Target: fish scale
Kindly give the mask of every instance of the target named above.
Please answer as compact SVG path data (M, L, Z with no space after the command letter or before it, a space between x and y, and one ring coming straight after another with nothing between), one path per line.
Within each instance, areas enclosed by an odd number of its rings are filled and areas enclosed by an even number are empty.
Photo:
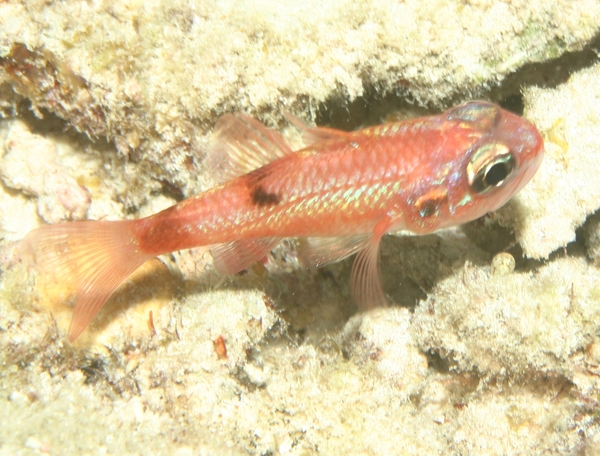
M386 303L378 272L379 243L383 234L400 230L423 234L471 221L502 206L531 179L543 158L543 141L535 125L491 103L480 101L464 103L441 114L348 132L330 129L303 127L310 145L294 153L277 132L242 114L225 116L217 123L212 143L213 155L208 159L222 184L156 214L139 220L72 222L42 227L28 234L22 244L22 253L31 255L39 272L69 284L75 291L75 309L68 336L71 341L77 338L120 284L136 269L152 257L177 250L210 245L215 267L222 273L235 273L261 259L285 237L307 237L299 256L308 265L321 266L358 253L351 275L351 289L360 308L366 309Z

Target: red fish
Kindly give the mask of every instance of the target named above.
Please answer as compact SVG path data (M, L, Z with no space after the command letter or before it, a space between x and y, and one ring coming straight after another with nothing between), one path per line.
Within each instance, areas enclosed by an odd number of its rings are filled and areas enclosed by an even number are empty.
M308 265L321 266L347 257L358 252L351 275L351 289L360 307L369 308L384 304L386 300L378 275L378 253L381 235L402 230L420 235L471 221L499 208L526 184L537 170L543 155L543 139L531 123L488 102L469 102L437 115L381 125L351 132L320 128L307 129L305 135L311 144L295 153L275 131L244 115L225 115L216 125L213 144L213 167L223 179L224 183L147 218L122 221L84 221L45 226L28 233L22 245L35 256L37 269L71 285L75 291L75 308L68 335L71 342L77 338L120 284L143 263L157 255L200 246L211 246L216 270L228 274L238 272L263 257L285 237L307 237L308 241L301 255Z

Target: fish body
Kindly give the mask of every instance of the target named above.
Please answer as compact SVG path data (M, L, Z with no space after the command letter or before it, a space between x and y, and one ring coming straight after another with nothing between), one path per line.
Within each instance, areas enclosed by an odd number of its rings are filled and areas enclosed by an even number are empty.
M51 271L59 280L70 281L76 290L74 315L68 337L73 341L85 328L117 287L144 262L157 255L200 246L211 246L216 269L224 273L238 272L263 257L285 237L309 238L300 256L307 265L321 266L344 258L358 252L352 271L352 291L360 307L369 308L386 303L377 270L379 242L383 234L401 230L422 234L468 222L500 207L529 181L539 166L543 155L543 141L535 125L488 102L469 102L441 114L347 132L322 128L306 129L307 147L294 153L275 131L244 115L225 115L217 125L214 132L212 168L223 182L215 187L144 219L117 222L93 221L66 223L39 228L25 237L24 244L34 255L40 272Z

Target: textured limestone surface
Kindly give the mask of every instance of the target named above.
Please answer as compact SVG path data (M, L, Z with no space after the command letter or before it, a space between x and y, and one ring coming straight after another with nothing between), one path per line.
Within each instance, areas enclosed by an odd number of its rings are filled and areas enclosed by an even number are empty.
M49 2L33 0L0 2L0 213L0 454L207 454L457 454L600 454L598 412L600 397L600 273L594 263L600 250L597 211L600 104L597 56L582 63L568 81L555 87L534 88L526 83L533 62L550 61L536 81L549 80L566 65L562 53L587 47L600 30L600 4L596 1L476 1L278 2L265 9L264 2L151 1ZM202 164L208 134L222 112L242 110L279 125L282 109L338 126L381 121L394 114L399 99L413 100L416 112L475 96L498 84L500 94L524 94L525 115L537 124L546 141L547 157L534 181L503 210L459 229L422 237L385 237L381 253L383 284L393 306L358 314L349 292L351 260L314 271L292 269L293 243L275 251L267 261L233 277L217 277L205 249L181 252L149 262L124 284L77 343L65 340L71 312L68 294L59 283L43 283L14 255L20 239L33 227L60 220L133 218L152 214L211 184Z
M41 136L32 134L28 131L27 126L20 122L16 122L11 127L0 161L0 177L7 188L20 191L25 194L32 195L36 198L38 205L37 212L46 223L57 223L61 221L82 219L86 216L90 204L90 200L86 189L77 182L70 172L56 162L57 149L53 142Z

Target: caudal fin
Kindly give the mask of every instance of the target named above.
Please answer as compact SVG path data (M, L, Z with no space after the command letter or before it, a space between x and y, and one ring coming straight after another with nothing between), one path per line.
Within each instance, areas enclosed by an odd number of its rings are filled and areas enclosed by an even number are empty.
M124 280L153 255L140 251L132 229L136 221L85 221L44 226L31 232L22 241L21 253L33 256L38 273L51 280L55 280L75 291L75 307L67 338L72 342L79 336L90 323L104 304Z

